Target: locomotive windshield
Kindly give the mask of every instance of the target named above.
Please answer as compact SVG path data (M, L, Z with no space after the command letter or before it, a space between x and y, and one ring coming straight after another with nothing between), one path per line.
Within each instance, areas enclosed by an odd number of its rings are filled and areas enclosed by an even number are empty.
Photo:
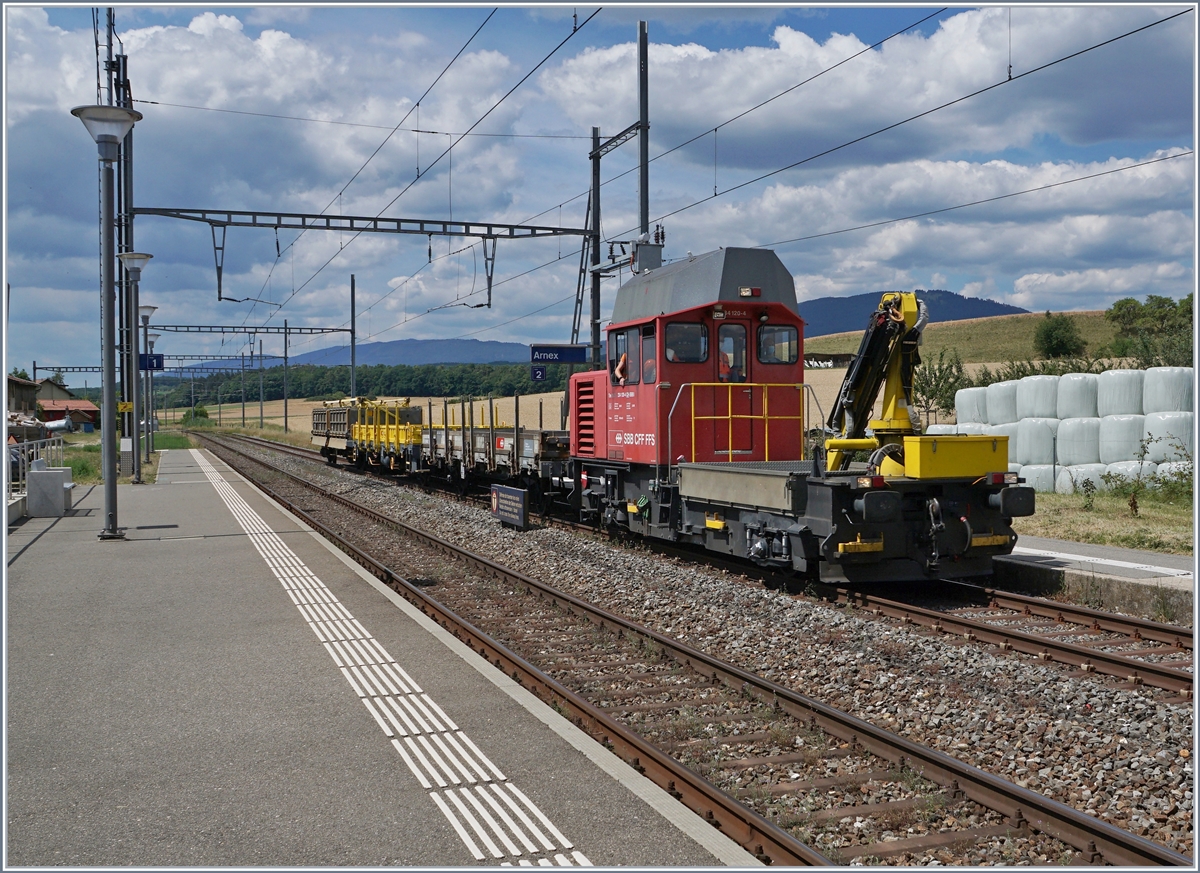
M666 358L668 362L693 363L702 363L708 359L708 334L706 325L699 323L671 323L666 326L665 336Z
M763 325L758 328L758 361L762 363L775 364L795 364L798 359L798 331L794 326L782 325Z

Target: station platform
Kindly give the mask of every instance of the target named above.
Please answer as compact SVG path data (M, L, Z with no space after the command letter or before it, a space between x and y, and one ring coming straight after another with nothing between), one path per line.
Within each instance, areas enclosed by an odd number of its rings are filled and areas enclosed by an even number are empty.
M127 538L101 542L103 488L78 487L74 510L63 519L23 519L7 530L7 866L669 866L760 866L759 862L461 644L207 452L176 450L162 453L157 484L118 488L118 518Z

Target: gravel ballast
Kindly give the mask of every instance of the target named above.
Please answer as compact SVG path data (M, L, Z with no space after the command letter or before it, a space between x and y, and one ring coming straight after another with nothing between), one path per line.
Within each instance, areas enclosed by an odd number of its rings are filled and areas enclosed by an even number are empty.
M947 639L856 611L770 591L745 578L553 528L519 532L501 527L484 509L416 489L272 455L272 461L315 483L559 588L816 699L1186 854L1193 853L1193 707L1158 689L1126 687L1104 677L1069 675L1066 668Z

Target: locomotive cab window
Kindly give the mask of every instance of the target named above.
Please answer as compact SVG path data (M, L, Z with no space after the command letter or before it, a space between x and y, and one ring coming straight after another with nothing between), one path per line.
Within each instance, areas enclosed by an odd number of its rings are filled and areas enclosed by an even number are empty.
M708 360L708 333L706 325L701 323L671 323L666 326L665 335L665 357L668 362L687 363L702 363Z
M654 325L642 328L641 336L642 380L644 384L651 384L656 381L657 357Z
M638 327L618 332L609 332L609 365L612 385L638 384L640 372L640 332Z
M718 333L718 379L723 382L743 382L747 381L746 355L747 339L745 326L740 324L721 324Z
M796 327L785 325L763 325L758 328L758 362L770 364L796 364L799 354L798 331Z

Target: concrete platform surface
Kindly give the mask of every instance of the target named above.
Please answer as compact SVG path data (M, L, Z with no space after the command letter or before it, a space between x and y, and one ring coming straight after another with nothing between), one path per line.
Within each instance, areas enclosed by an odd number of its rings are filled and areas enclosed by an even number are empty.
M8 821L5 866L140 866L521 865L758 866L750 856L468 650L210 455L189 449L163 453L157 485L119 487L118 508L125 541L100 541L103 489L80 487L73 512L59 519L26 519L8 531L7 713Z

